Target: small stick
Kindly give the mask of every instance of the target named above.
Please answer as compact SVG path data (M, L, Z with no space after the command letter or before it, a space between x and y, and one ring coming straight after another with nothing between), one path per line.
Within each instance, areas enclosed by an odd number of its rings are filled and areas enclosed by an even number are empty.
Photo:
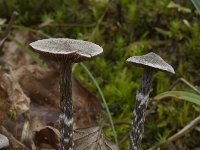
M166 140L159 143L148 149L149 150L153 150L160 146L174 141L185 135L187 133L191 131L194 127L195 126L200 123L200 116L199 116L193 120L187 125L178 132L170 137Z
M119 142L119 146L120 145L126 141L129 137L131 132L129 130L122 138Z
M69 28L73 27L71 28L80 27L87 27L85 28L95 27L97 23L84 24L72 23L68 23L64 24L50 24L46 26L50 26L63 27L71 27ZM41 26L40 28L42 28Z

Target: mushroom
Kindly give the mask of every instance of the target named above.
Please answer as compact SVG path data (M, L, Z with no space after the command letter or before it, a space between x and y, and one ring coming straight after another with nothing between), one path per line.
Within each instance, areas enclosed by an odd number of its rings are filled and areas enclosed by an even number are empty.
M62 150L72 150L73 148L73 117L72 96L72 85L71 81L72 63L75 63L90 59L98 55L103 52L103 49L98 45L91 42L80 40L71 39L65 38L48 38L50 39L45 39L36 41L30 44L31 47L38 53L42 56L47 57L53 60L60 62L60 72L61 76L60 83L60 124L61 132L60 130L61 135L60 148Z
M1 134L0 135L0 149L4 148L9 146L9 141L7 137Z
M173 67L168 64L159 56L156 54L152 52L142 56L133 56L127 59L127 62L135 65L139 67L145 68L144 69L144 73L143 71L140 87L137 91L136 96L136 101L135 108L133 113L134 117L134 119L131 132L130 135L130 141L129 150L139 150L140 148L142 137L144 130L145 112L147 108L149 97L152 79L154 73L159 70L161 71L173 73L174 74L175 73Z

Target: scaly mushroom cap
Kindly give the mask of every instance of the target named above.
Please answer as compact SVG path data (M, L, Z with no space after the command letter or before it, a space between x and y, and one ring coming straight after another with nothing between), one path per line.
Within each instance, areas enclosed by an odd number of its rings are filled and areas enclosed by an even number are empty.
M55 60L60 61L65 61L78 62L86 60L98 55L103 52L103 49L98 45L91 42L80 40L71 39L65 38L48 38L50 39L45 39L36 41L31 43L30 46L38 53L43 56L48 57Z
M160 56L152 52L151 52L147 54L142 56L133 56L127 59L127 62L130 63L135 64L133 65L139 66L144 68L145 67L151 67L157 69L161 71L169 72L174 74L175 72L171 65L167 64Z

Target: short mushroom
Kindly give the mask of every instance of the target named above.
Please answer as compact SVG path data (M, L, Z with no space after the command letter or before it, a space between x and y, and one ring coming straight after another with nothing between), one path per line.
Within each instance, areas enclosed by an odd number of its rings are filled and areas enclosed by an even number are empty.
M98 55L103 52L103 49L98 45L91 42L80 40L71 39L65 38L48 38L50 39L45 39L36 41L30 44L30 45L36 52L45 57L47 57L53 60L59 61L61 66L60 69L61 76L60 85L60 120L61 136L61 140L60 149L63 150L72 150L73 148L73 121L72 92L72 86L71 79L72 63L80 62L86 60L88 60Z
M140 148L142 137L144 130L145 112L147 108L149 97L152 79L154 73L159 70L160 71L169 72L174 74L175 73L173 68L168 64L159 56L156 54L152 52L142 56L133 56L127 59L127 62L135 65L139 67L145 68L144 69L144 73L143 71L141 83L136 95L136 101L135 108L133 113L134 115L134 119L132 128L130 136L130 141L129 150L139 150Z
M0 135L0 149L4 148L9 146L9 141L7 137L1 134Z

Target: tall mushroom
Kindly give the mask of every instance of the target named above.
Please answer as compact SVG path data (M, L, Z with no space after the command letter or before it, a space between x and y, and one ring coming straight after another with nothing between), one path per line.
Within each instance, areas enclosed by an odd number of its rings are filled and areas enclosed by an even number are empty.
M72 86L71 79L72 63L80 62L86 60L88 60L98 55L103 52L103 50L100 46L88 41L77 40L65 38L52 38L48 39L45 39L36 41L30 44L30 45L36 52L45 57L55 60L59 62L61 66L60 67L61 80L60 81L60 114L61 142L60 149L63 150L72 150L73 148L73 121L72 92Z
M145 112L147 108L149 97L152 79L154 73L159 70L161 71L173 73L174 74L175 73L173 68L168 64L159 56L156 54L152 52L142 56L133 56L127 59L127 62L135 65L139 67L145 68L144 69L144 73L143 71L141 83L136 95L136 101L135 108L133 113L134 117L134 119L130 136L130 141L129 150L139 150L140 148L142 137L144 130Z

